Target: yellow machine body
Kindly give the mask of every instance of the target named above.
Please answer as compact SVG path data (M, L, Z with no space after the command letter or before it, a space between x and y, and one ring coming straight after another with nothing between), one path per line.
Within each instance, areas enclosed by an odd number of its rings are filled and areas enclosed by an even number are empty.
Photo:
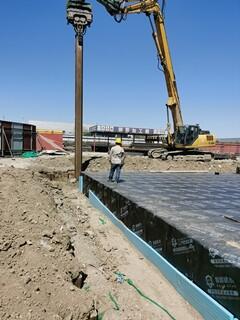
M168 94L168 98L166 104L167 108L171 113L173 122L174 132L172 135L170 128L169 117L167 127L168 135L166 141L168 148L172 150L177 149L177 150L182 149L183 151L189 149L209 147L215 145L217 139L208 131L202 131L198 125L185 126L183 122L177 85L173 68L168 41L165 28L164 16L161 7L157 0L127 0L123 2L120 0L96 0L106 7L106 9L115 19L118 22L125 19L128 14L137 14L144 13L149 19L151 26L153 39L157 50L157 54L160 62L165 79L166 86Z
M216 145L216 138L214 135L210 134L199 134L195 141L191 144L187 145L188 144L175 144L175 148L178 149L199 149L208 147L212 147Z

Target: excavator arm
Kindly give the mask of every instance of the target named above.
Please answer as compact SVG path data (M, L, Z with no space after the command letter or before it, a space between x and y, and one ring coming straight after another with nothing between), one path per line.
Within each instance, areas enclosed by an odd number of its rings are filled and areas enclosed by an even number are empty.
M161 8L157 0L96 0L102 5L103 5L110 15L114 17L117 22L119 22L125 18L128 14L144 13L149 19L152 30L152 34L164 75L168 94L168 99L166 105L171 112L174 126L174 134L170 134L170 126L168 122L168 136L167 143L170 149L194 149L211 146L215 145L215 137L208 132L202 131L198 125L184 126L181 112L179 96L169 48L164 22L164 19ZM83 0L68 0L67 5L67 16L68 22L78 27L76 31L82 33L85 27L91 25L92 17L91 4L87 3Z
M125 1L121 0L96 0L102 5L103 5L110 15L114 16L117 21L121 21L121 17L129 14L144 13L148 16L151 24L152 34L159 58L163 69L168 95L167 107L171 110L175 132L178 127L184 126L181 113L180 104L177 87L170 54L166 33L164 24L164 20L160 6L156 0L151 0L133 1L129 0ZM67 4L67 10L76 10L89 7L89 4L79 0L69 0ZM154 23L151 21L153 17ZM120 16L120 19L115 17Z
M163 69L168 95L168 100L166 104L171 111L173 120L174 127L174 131L176 131L178 127L183 127L183 121L181 111L179 97L177 88L175 76L173 69L165 27L164 22L163 14L162 14L160 6L156 0L152 0L134 1L128 0L124 2L111 0L96 0L104 6L111 15L125 15L139 13L145 13L149 18L152 30L152 34L154 42L156 46L157 52L159 58ZM114 10L112 9L114 6Z
M122 0L97 0L97 2L98 2L105 7L105 8L111 16L115 16L121 13L121 6L123 2Z

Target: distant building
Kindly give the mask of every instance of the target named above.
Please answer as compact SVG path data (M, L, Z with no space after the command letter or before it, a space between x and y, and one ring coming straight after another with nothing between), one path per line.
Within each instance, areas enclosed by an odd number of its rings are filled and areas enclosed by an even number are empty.
M164 130L157 128L128 127L124 126L98 125L92 125L84 124L83 127L84 132L83 141L83 145L86 150L94 150L104 151L108 150L110 146L114 144L115 137L122 137L124 145L132 149L136 148L137 143L139 145L138 149L143 147L147 139L151 143L159 143L165 136ZM68 146L73 146L75 142L74 123L64 122L56 122L46 121L30 120L29 122L37 126L38 138L37 150L42 149L50 148L48 144L47 148L45 143L51 140L53 145L55 144L62 148Z
M164 130L158 128L158 129L149 128L133 127L122 127L118 126L102 125L94 125L96 126L92 126L89 128L89 132L95 133L112 133L120 135L145 135L164 135Z
M103 125L96 125L89 128L90 136L82 138L87 145L90 145L93 151L107 151L111 146L115 144L115 138L118 137L122 138L123 146L129 151L146 151L150 147L152 148L153 144L162 144L162 142L165 138L165 131L161 129L146 128L138 127L130 127ZM150 143L149 147L147 145Z
M68 122L57 122L45 121L33 120L29 120L29 123L36 125L37 131L62 131L64 135L74 135L74 123ZM83 128L85 132L88 132L91 125L83 124Z

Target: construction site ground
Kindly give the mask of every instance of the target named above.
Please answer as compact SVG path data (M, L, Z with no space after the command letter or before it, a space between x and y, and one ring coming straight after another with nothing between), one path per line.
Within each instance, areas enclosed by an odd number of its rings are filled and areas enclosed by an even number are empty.
M0 158L0 308L0 319L49 320L78 320L97 319L110 320L139 319L150 320L171 318L166 312L139 294L137 290L116 273L123 273L148 297L164 307L176 320L198 320L202 318L175 290L161 274L133 248L120 232L98 211L91 206L86 198L78 192L76 182L73 175L73 154L64 156L44 156L32 159L14 158ZM163 161L140 156L127 156L123 170L135 171L187 171L192 170L224 173L225 172L235 172L238 162L233 160L204 162L176 161ZM109 167L107 155L97 154L85 154L83 159L86 170L95 171L107 171Z

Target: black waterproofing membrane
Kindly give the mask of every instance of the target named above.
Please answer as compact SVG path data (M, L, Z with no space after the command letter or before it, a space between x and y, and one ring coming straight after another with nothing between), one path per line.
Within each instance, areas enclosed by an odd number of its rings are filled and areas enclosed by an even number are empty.
M122 179L119 184L106 181L108 173L85 173L83 177L83 192L88 195L89 188L109 208L111 212L131 230L145 241L192 281L236 316L240 317L240 175L234 174L227 174L217 175L205 173L129 173L122 174Z

